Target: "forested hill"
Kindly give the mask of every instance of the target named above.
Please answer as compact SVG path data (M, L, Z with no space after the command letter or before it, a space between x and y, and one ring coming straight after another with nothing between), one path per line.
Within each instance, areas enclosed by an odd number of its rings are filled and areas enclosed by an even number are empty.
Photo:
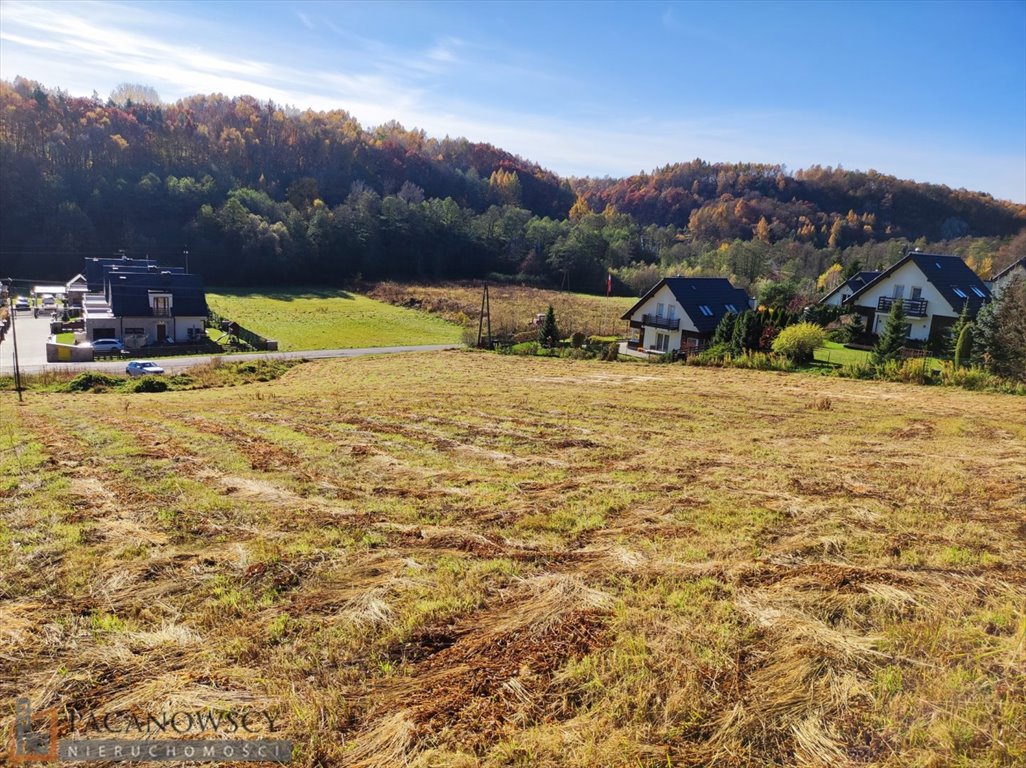
M1026 206L996 200L990 195L900 179L882 174L816 166L789 174L782 165L752 164L715 164L694 160L623 179L575 179L574 189L596 211L611 205L643 222L686 227L699 239L729 241L736 238L749 239L761 224L765 234L774 239L791 237L829 247L898 237L946 240L967 236L1010 236L1026 225Z
M791 174L778 166L712 164L696 161L625 179L566 179L496 147L451 138L435 139L393 123L366 130L345 111L299 111L245 97L196 96L171 104L78 98L20 79L0 86L0 272L55 278L75 273L82 255L107 255L119 249L177 262L188 247L193 269L218 282L341 281L354 277L471 278L496 272L545 281L574 273L578 287L599 287L607 269L660 259L661 251L682 241L718 244L738 240L835 250L895 238L1008 237L1026 225L1026 206L995 200L987 195L904 181L878 174L816 168Z

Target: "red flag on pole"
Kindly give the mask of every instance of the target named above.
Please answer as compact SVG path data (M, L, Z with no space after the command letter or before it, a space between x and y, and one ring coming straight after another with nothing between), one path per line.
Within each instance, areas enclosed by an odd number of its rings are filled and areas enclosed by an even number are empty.
M611 273L607 273L607 297L610 297L611 293L612 283L612 278Z

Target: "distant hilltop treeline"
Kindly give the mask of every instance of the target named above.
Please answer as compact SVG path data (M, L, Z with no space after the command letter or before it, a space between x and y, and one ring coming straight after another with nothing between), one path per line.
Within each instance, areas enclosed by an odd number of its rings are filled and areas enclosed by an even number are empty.
M192 268L213 281L343 281L355 276L432 279L506 274L540 282L570 282L579 289L599 289L607 271L645 263L694 260L695 269L731 271L705 255L725 243L749 242L763 254L755 278L777 274L791 263L790 279L800 280L850 250L897 239L968 242L968 238L997 238L983 249L989 258L1026 225L1026 207L979 193L908 181L877 173L815 167L793 173L778 165L686 162L623 179L565 178L491 145L450 138L436 139L394 123L366 129L345 111L300 111L246 97L195 96L170 104L159 103L151 89L120 90L109 99L77 98L21 78L0 84L0 258L5 273L57 277L73 272L82 255L107 255L119 250L176 261L189 249Z

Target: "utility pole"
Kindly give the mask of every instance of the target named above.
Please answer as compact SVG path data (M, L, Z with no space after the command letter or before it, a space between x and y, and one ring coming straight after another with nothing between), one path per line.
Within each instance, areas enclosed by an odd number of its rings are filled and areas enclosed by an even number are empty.
M484 330L485 320L487 316L487 347L492 349L492 335L490 317L490 302L488 286L485 283L482 299L481 309L479 317L479 327L477 341L477 348L482 348L482 335Z
M15 388L18 395L19 402L23 402L22 387L20 373L16 331L15 315L16 313L12 288L13 286L13 278L8 278L7 282L9 290L9 296L8 296L13 348L13 357Z

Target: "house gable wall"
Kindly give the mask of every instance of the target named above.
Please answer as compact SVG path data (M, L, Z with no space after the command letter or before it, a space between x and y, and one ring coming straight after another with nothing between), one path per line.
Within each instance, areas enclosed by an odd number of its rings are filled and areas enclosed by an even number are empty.
M921 297L927 301L927 316L922 318L908 317L910 339L924 341L929 338L932 319L937 315L944 317L957 317L962 308L953 309L941 293L933 286L915 263L909 261L884 279L879 281L859 296L854 302L856 306L875 311L880 298L892 298L895 285L904 285L904 299L911 299L912 287L918 287L922 289ZM887 316L887 312L877 312L874 327L866 329L874 333L882 332Z
M682 332L693 333L699 333L692 321L667 285L662 285L653 295L635 310L630 319L632 323L640 323L644 314L656 315L658 303L664 304L663 316L668 318L670 304L674 305L676 309L676 316L680 321L680 329L675 331L648 326L644 327L644 338L639 339L642 346L647 349L656 347L656 333L670 334L669 350L681 349Z

